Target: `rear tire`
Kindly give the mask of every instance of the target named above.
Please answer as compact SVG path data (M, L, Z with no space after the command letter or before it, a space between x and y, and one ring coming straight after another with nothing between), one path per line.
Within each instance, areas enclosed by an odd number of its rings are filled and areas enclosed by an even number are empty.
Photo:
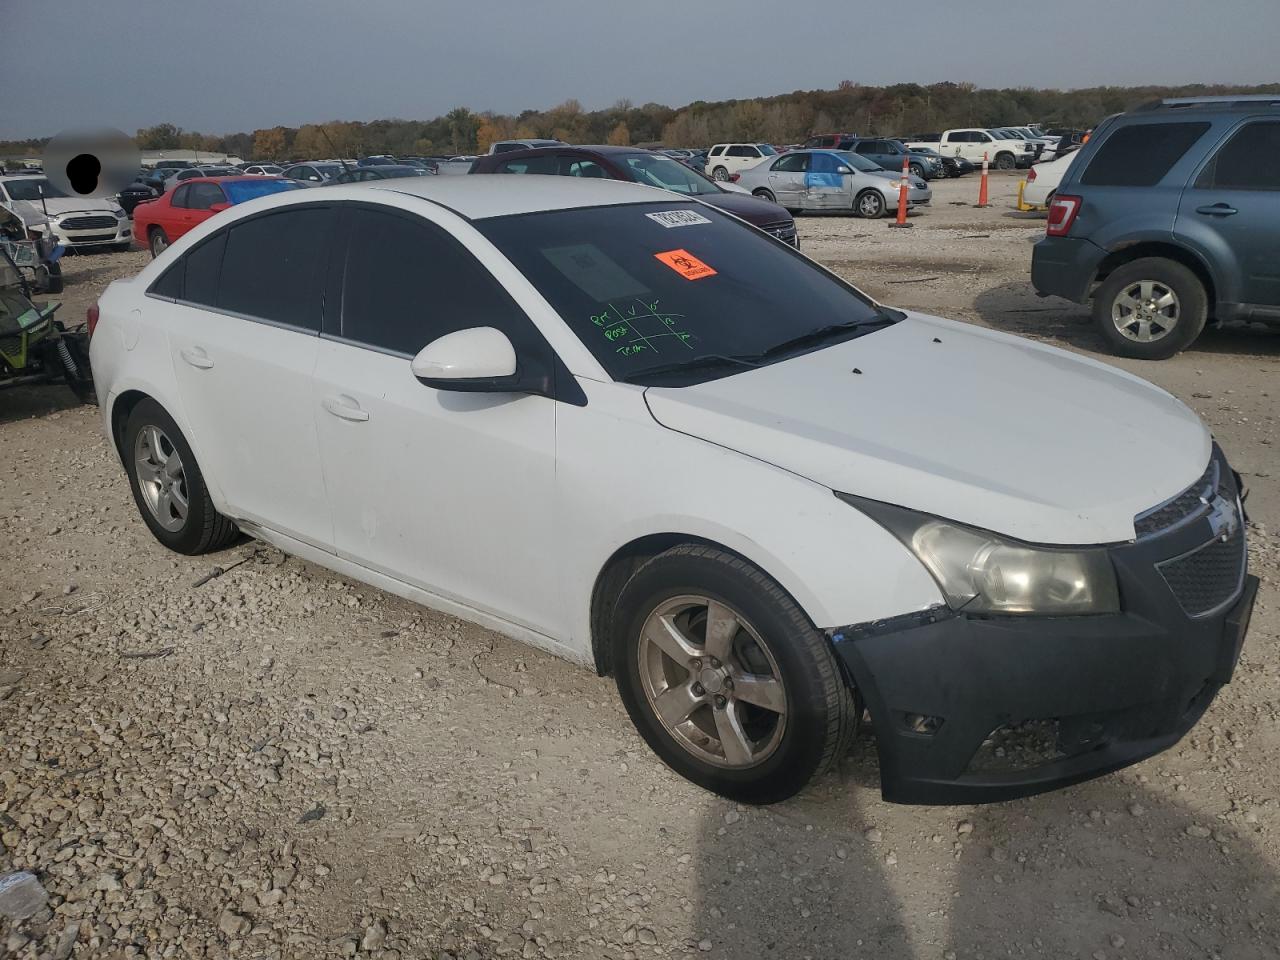
M207 553L227 546L238 537L235 524L216 510L193 452L172 417L155 400L148 398L139 402L130 413L123 432L122 454L134 498L142 518L158 541L173 551L188 555Z
M713 179L721 182L725 182L729 180L729 175L727 169L723 166L716 166L713 171Z
M619 594L612 622L613 661L620 695L640 734L665 763L692 782L736 801L761 805L788 799L829 768L849 745L860 713L827 641L778 583L744 559L710 546L681 544L646 562L627 582ZM709 621L724 625L718 640L706 634Z
M753 192L753 195L761 199L776 203L776 197L772 192L764 188L760 188Z
M1189 346L1201 333L1207 320L1208 298L1204 285L1192 271L1178 262L1157 257L1136 260L1117 269L1101 284L1094 296L1093 315L1096 327L1112 352L1120 356L1150 360L1167 359Z

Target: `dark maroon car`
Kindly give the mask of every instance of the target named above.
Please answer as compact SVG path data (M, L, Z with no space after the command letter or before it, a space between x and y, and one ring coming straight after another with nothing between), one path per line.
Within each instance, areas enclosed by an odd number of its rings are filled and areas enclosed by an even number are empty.
M751 223L790 245L799 246L794 219L790 213L779 205L747 194L725 189L709 178L663 154L631 147L609 146L564 146L529 149L479 157L468 171L473 174L505 173L571 176L623 180L662 188L687 196L693 196Z

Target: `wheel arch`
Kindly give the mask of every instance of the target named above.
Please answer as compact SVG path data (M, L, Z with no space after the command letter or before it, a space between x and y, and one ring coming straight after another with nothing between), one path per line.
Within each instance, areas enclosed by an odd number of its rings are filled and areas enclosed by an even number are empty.
M123 462L125 455L123 444L125 426L130 415L140 402L147 399L156 400L153 396L139 389L128 389L119 394L115 399L110 410L110 418L111 434L117 453Z
M1131 243L1113 250L1099 264L1093 282L1095 287L1104 281L1118 268L1140 259L1153 258L1167 259L1180 264L1191 270L1204 284L1211 316L1218 301L1218 286L1208 265L1199 255L1183 246L1165 241L1147 240Z

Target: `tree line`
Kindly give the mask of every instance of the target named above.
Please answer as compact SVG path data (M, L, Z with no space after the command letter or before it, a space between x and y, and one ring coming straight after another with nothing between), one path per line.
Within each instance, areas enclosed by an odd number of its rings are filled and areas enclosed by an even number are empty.
M847 80L834 89L802 91L744 100L698 101L676 108L654 103L639 105L623 99L605 109L587 111L573 98L547 110L526 110L514 116L459 107L431 120L384 119L367 122L342 120L291 127L284 125L220 135L187 131L169 121L136 131L136 143L141 150L196 149L260 160L357 156L386 153L396 155L453 155L485 152L494 140L533 137L562 139L569 142L702 147L721 141L760 141L781 144L797 143L813 132L849 132L872 136L889 136L957 127L1015 125L1038 122L1054 126L1090 128L1104 117L1162 97L1280 93L1280 84L1252 86L1100 87L1072 90L1021 88L987 89L964 83L866 85ZM38 155L48 139L0 141L0 155L16 158Z

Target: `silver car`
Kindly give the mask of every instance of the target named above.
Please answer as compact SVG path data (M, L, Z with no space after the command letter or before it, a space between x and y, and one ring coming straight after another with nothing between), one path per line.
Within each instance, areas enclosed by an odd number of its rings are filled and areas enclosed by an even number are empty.
M739 173L736 183L756 196L778 203L792 212L811 211L848 211L873 220L898 210L900 175L884 170L866 158L846 151L813 149L792 151ZM909 176L908 210L931 202L931 189L923 179Z

